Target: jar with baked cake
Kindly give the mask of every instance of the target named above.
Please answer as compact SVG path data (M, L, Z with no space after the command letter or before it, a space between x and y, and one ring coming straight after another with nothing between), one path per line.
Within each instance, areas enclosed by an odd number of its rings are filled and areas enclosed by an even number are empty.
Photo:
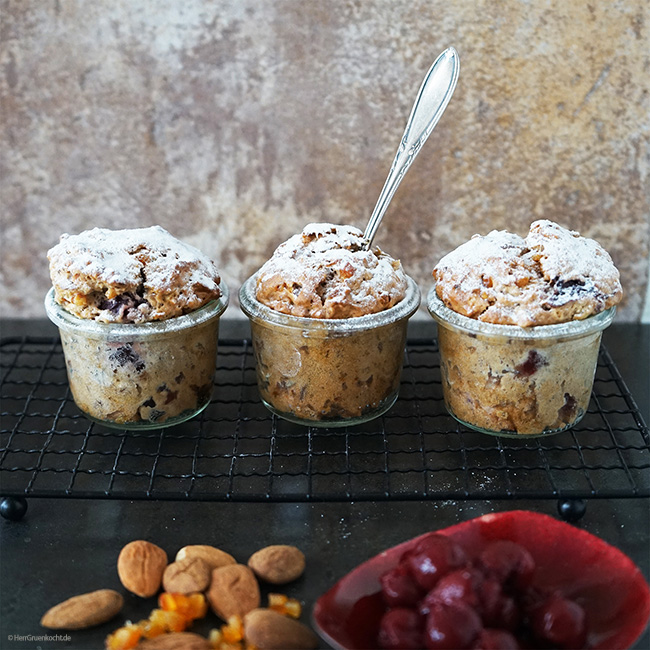
M295 423L324 427L340 427L372 420L388 410L398 397L403 362L408 320L419 307L420 293L415 282L403 273L400 264L379 250L364 251L361 231L355 228L330 224L312 224L280 246L269 261L240 287L240 306L250 321L259 393L264 404L275 414Z
M195 248L181 242L159 227L118 231L97 228L74 236L63 235L60 243L49 251L50 269L53 285L45 299L46 314L59 329L70 389L75 403L88 418L106 426L124 429L148 429L172 426L193 418L208 406L212 395L217 355L219 321L228 304L229 293L212 262Z
M490 434L513 437L549 435L563 431L577 424L587 411L593 385L602 332L612 321L622 294L618 273L609 256L596 242L546 220L532 223L526 240L504 231L494 231L483 237L476 236L442 259L434 270L435 284L428 294L428 310L437 323L443 395L447 409L453 417L470 428Z

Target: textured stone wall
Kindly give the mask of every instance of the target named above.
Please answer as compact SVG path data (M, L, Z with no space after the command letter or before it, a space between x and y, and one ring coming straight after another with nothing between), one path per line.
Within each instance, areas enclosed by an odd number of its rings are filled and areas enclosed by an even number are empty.
M2 212L1 304L4 316L42 316L42 298L49 285L46 252L64 231L74 233L95 226L122 228L159 224L214 257L233 293L279 243L311 221L351 222L363 229L384 181L421 80L438 53L451 44L460 52L461 72L458 87L448 109L397 192L375 242L397 257L426 292L436 260L475 233L506 228L524 235L531 220L547 217L600 241L621 270L626 297L618 315L621 320L639 320L648 281L650 229L650 4L645 0L529 0L502 2L467 0L155 0L0 0L0 185ZM234 300L227 315L240 315Z

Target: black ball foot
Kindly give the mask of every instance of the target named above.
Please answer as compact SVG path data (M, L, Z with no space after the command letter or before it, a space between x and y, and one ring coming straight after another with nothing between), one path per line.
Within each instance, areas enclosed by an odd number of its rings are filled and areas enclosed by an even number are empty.
M28 507L26 499L22 497L5 497L0 502L0 515L7 520L18 521L22 519L26 513Z
M576 522L582 518L585 515L587 506L585 500L581 499L566 499L558 501L558 512L562 519L568 522Z

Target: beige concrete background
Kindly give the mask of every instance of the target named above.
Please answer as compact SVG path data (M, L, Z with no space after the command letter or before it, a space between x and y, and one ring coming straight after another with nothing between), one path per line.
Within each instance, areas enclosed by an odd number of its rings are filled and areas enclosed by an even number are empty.
M43 316L42 299L49 286L46 253L62 232L76 233L94 226L121 228L159 224L214 257L233 293L279 243L311 221L351 222L363 229L384 181L421 80L438 53L453 44L462 58L459 85L448 109L399 189L375 242L402 261L406 269L427 292L432 268L441 256L477 232L506 228L524 235L533 219L547 217L600 241L620 268L626 296L618 318L630 321L641 319L648 282L650 234L650 4L645 0L539 1L409 0L92 0L0 0L0 192L2 228L0 299L4 316ZM226 315L240 315L234 300Z

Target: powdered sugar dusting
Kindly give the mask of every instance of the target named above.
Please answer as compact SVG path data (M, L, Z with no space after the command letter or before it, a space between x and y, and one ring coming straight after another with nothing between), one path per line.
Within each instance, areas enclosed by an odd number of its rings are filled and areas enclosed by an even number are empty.
M316 318L341 318L379 312L392 306L404 297L407 285L406 278L400 263L378 249L364 250L363 233L355 227L326 223L317 223L306 226L301 233L293 236L277 248L271 259L264 264L258 274L257 299L277 311Z
M485 236L477 235L441 260L434 270L438 295L453 311L487 322L525 326L563 322L585 318L617 304L622 296L619 274L609 255L596 241L583 237L548 220L539 220L532 223L526 239L505 231L493 231Z
M530 231L526 239L526 244L530 248L533 258L539 261L545 279L549 281L562 277L566 280L572 280L589 278L596 282L616 271L610 256L596 241L581 236L578 232L566 229L548 220L540 220L531 224Z
M159 225L147 228L116 230L97 228L74 235L62 234L59 244L49 250L50 273L55 290L57 302L79 317L108 322L140 322L165 319L191 311L220 296L218 269L212 261L199 250L177 239Z
M214 285L214 263L197 249L175 238L167 231L158 225L147 228L137 229L114 230L95 228L76 235L63 234L60 239L60 243L48 252L49 259L57 259L62 256L73 255L66 266L71 271L78 270L84 274L93 275L107 283L124 284L131 284L142 280L143 263L136 254L146 249L146 262L157 261L148 270L147 281L152 284L164 283L179 262L193 266L190 281L206 283L206 286Z

